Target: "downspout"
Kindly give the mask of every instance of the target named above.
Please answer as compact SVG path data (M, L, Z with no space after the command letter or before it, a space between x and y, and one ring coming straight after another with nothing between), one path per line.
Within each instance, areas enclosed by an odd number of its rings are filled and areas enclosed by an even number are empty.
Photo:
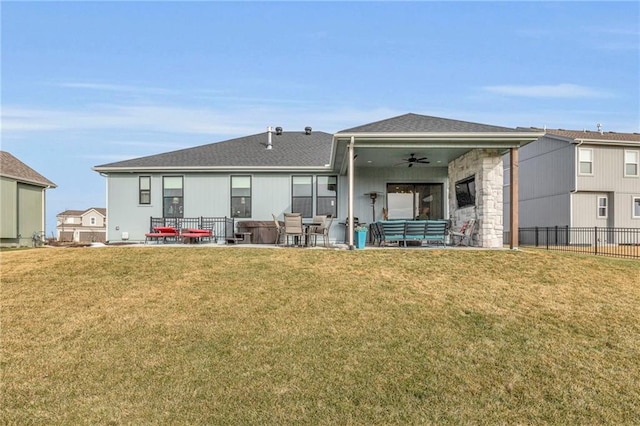
M351 135L348 151L348 206L347 221L348 231L347 229L348 236L347 240L349 249L354 250L354 224L353 211L354 177L354 149L355 137Z
M110 231L109 227L110 223L108 219L109 214L110 210L108 205L109 197L109 175L105 173L101 172L99 174L104 177L105 177L105 198L106 214L105 219L106 223L105 230L105 241L107 242L111 240L109 235Z
M42 192L42 203L43 209L42 207L43 212L41 228L43 233L43 239L46 240L46 190L50 188L50 186L46 186L44 190Z
M578 178L577 178L579 167L579 148L584 142L584 140L580 139L574 150L574 160L575 158L574 165L574 189L570 191L569 208L569 222L568 226L571 227L573 226L573 195L578 192Z

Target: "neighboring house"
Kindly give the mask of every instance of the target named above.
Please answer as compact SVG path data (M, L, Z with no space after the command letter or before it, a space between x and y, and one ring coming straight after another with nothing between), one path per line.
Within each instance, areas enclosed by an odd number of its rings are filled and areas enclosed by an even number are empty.
M345 232L345 221L352 224L355 217L366 223L382 219L384 214L390 218L414 218L427 211L431 219L451 219L457 225L467 218L478 219L474 244L483 247L502 247L502 156L511 149L516 149L542 136L542 132L507 128L414 114L407 114L331 134L311 130L285 131L279 128L258 134L177 151L97 166L93 169L107 177L108 241L143 241L145 232L149 231L151 217L232 217L238 220L270 220L273 214L281 218L284 212L301 212L306 219L318 214L331 214L335 218L329 240L353 245L353 233ZM377 205L372 205L371 193L379 194Z
M591 131L580 131L545 129L545 136L519 150L519 227L609 227L640 228L640 134ZM510 205L508 191L504 190L505 224L509 224L508 210ZM509 185L508 154L505 159L505 188ZM538 131L542 129L529 128L519 130Z
M105 208L90 208L86 210L67 210L57 215L57 232L59 241L76 242L106 242L106 215L107 213Z
M55 184L19 160L8 152L0 151L0 246L31 246L34 242L33 237L44 238L45 234L46 200L46 190L50 188L56 188Z

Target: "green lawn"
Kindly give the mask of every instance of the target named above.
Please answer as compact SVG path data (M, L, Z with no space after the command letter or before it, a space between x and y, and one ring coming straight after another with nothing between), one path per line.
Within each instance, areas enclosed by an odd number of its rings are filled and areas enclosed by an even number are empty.
M1 424L470 424L640 424L640 265L639 261L530 250L483 251L406 249L352 251L199 247L109 247L96 249L49 248L1 252Z

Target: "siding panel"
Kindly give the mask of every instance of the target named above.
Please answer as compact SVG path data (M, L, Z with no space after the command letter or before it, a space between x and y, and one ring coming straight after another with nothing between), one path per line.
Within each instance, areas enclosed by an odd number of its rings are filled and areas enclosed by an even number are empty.
M17 238L17 182L13 180L1 177L0 178L0 238L5 239L12 239Z

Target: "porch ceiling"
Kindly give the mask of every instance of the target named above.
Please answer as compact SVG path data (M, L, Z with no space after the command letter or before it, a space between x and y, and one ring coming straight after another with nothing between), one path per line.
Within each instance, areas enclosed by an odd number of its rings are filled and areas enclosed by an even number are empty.
M356 167L372 167L376 168L395 167L408 167L408 163L403 163L403 160L407 158L412 154L417 158L427 157L429 164L414 164L413 168L438 167L446 167L449 162L469 151L469 148L436 148L414 147L377 148L359 147L355 147L355 153L357 154L356 163Z
M418 158L427 157L430 163L426 164L414 165L413 168L436 167L447 167L448 163L473 149L481 148L494 149L506 154L512 147L519 147L540 137L542 134L512 132L501 134L492 133L482 134L415 134L409 133L394 135L366 134L334 134L334 167L342 173L346 173L348 165L347 154L352 135L354 139L354 152L357 156L354 167L394 167L412 154ZM396 167L408 167L407 164Z

